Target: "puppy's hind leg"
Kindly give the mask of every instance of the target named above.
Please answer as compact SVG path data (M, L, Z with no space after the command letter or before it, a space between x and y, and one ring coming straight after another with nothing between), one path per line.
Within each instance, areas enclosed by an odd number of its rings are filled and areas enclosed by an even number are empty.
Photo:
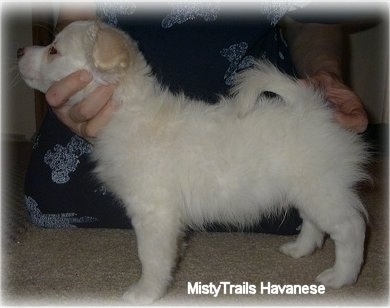
M365 224L364 220L359 213L353 214L343 222L332 226L329 231L330 237L335 241L336 257L335 265L331 268L326 270L317 276L316 280L325 285L335 288L339 288L345 285L350 285L355 283L360 272L361 266L363 262L364 243L365 235Z
M178 245L181 235L181 226L177 217L163 211L159 208L155 207L152 211L146 211L142 214L132 216L132 221L137 238L138 252L142 267L142 273L140 279L130 287L128 291L123 295L123 300L130 304L143 305L152 303L164 295L168 288L172 278L172 272L176 262Z
M331 238L335 243L335 262L333 267L321 273L316 279L320 283L333 288L338 288L355 283L359 274L363 260L365 232L365 221L358 209L362 209L362 205L357 195L353 192L349 190L335 189L332 195L315 193L314 192L311 206L305 208L304 211L308 218L314 222L320 229L329 234ZM314 203L316 198L316 204Z
M280 248L281 252L294 258L299 258L313 253L316 248L321 248L323 243L324 233L313 224L305 215L301 214L303 221L301 230L296 240L282 245Z

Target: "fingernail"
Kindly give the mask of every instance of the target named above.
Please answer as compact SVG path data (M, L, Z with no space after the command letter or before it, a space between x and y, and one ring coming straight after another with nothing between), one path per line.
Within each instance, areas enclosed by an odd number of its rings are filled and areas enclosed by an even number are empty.
M92 76L89 72L85 71L81 71L79 75L79 80L83 82L87 82L92 80Z

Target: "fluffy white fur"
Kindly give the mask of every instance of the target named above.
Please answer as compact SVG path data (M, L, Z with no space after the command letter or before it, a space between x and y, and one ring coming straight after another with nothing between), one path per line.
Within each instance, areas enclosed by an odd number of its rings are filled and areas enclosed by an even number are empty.
M132 220L137 237L139 257L142 263L142 275L138 282L134 283L124 297L132 303L151 303L164 295L171 280L181 234L186 226L201 227L208 221L242 225L255 223L261 216L294 204L303 218L302 230L296 240L280 247L281 252L296 258L310 254L322 244L325 232L335 241L336 255L334 266L320 274L316 280L330 287L337 288L355 283L362 264L365 232L364 208L353 188L356 183L366 177L362 167L366 159L366 147L358 136L341 128L334 120L321 95L312 89L301 85L281 73L268 63L257 62L254 67L240 74L230 96L221 99L219 104L212 106L200 101L191 100L182 95L173 95L157 83L135 42L119 31L102 24L93 22L75 22L61 32L50 47L27 47L19 62L21 74L29 85L44 92L56 81L76 70L84 68L94 73L94 81L84 90L71 99L70 103L75 103L90 93L97 85L115 82L119 83L113 99L122 104L95 144L94 157L98 164L96 174L123 202ZM271 98L259 95L265 91L275 92L279 97ZM56 47L57 54L50 55L49 49ZM107 38L111 40L108 45L104 43Z

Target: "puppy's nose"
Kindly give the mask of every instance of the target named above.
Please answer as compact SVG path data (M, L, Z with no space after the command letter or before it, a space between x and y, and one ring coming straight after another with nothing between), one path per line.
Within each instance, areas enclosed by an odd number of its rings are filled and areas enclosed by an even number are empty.
M25 53L25 52L24 48L19 48L17 51L17 59L21 58Z

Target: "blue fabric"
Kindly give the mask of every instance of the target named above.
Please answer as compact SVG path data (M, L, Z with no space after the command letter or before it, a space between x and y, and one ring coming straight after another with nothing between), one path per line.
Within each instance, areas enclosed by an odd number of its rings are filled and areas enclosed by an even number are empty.
M25 179L25 195L26 205L33 223L39 226L51 228L62 228L67 227L72 228L81 226L88 227L106 227L129 228L131 224L118 200L105 188L104 184L98 182L93 173L95 163L90 160L89 154L92 150L92 145L72 132L56 119L55 115L49 110L34 142L30 164Z
M174 92L183 92L189 97L202 99L212 103L216 101L219 94L226 95L234 80L235 73L250 66L256 58L266 58L288 74L295 74L286 44L282 38L278 27L271 24L264 14L234 16L229 12L219 11L218 13L206 12L194 14L193 19L185 19L183 11L176 14L168 11L160 10L154 13L152 17L142 11L133 13L129 16L119 14L112 24L130 34L130 36L138 42L140 50L143 54L162 84L167 86ZM109 18L101 16L106 22L110 22Z

